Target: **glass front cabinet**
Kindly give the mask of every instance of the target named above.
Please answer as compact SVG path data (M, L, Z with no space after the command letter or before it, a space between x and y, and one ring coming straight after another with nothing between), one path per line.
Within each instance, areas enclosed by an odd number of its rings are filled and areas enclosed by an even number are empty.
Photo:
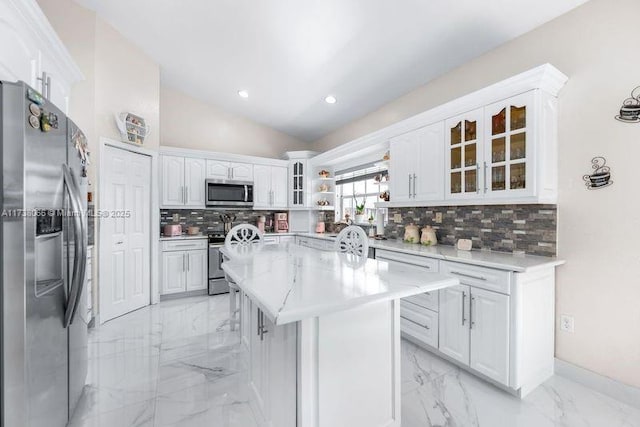
M300 159L290 160L289 167L289 178L290 182L289 185L290 191L289 208L307 208L309 204L309 194L308 183L306 179L307 175L307 167L308 165L307 160Z
M535 93L531 91L446 120L445 137L446 151L446 195L448 199L509 198L530 197L534 195L535 152L536 136L534 132L536 127L535 100Z

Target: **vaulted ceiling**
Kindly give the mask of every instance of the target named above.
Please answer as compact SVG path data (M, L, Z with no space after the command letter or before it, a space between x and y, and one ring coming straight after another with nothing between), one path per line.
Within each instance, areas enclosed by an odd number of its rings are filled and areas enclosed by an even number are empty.
M307 141L312 141L369 112L475 57L552 19L588 0L397 0L76 0L81 4L92 9L160 64L162 83L180 90L195 97ZM325 103L326 95L334 95L338 101L334 104ZM245 89L249 96L244 99L237 94Z

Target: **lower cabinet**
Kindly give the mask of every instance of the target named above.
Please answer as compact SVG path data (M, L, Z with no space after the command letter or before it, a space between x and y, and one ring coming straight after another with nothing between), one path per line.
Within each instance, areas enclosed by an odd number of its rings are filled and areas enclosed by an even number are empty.
M194 291L207 289L208 263L207 241L205 240L186 243L181 243L170 241L163 242L163 249L161 257L162 268L161 287L161 295L166 295L190 291Z
M245 299L249 302L242 307L249 309L248 318L250 327L246 329L250 348L249 369L250 388L252 393L252 403L260 414L267 425L282 427L295 427L297 422L296 416L297 400L297 323L277 326L266 317L250 300Z
M469 354L470 350L469 333L469 286L456 286L440 290L439 323L439 350L446 355L466 365L469 365Z

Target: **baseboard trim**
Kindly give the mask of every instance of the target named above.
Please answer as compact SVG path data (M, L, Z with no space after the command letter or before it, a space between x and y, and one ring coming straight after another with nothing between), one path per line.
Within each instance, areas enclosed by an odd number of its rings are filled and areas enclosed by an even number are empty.
M626 384L565 361L555 358L555 373L569 379L593 389L601 393L632 406L640 409L640 389Z

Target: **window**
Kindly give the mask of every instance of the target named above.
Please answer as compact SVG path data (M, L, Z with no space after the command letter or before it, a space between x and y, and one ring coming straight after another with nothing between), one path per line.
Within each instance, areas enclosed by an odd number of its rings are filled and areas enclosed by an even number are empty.
M388 190L388 171L384 168L369 166L343 173L338 172L336 176L336 192L337 199L336 216L336 220L344 220L347 213L351 220L355 222L356 210L356 206L364 203L365 224L370 217L376 218L379 212L384 216L384 223L386 224L387 209L376 209L375 203L381 201L380 194Z

